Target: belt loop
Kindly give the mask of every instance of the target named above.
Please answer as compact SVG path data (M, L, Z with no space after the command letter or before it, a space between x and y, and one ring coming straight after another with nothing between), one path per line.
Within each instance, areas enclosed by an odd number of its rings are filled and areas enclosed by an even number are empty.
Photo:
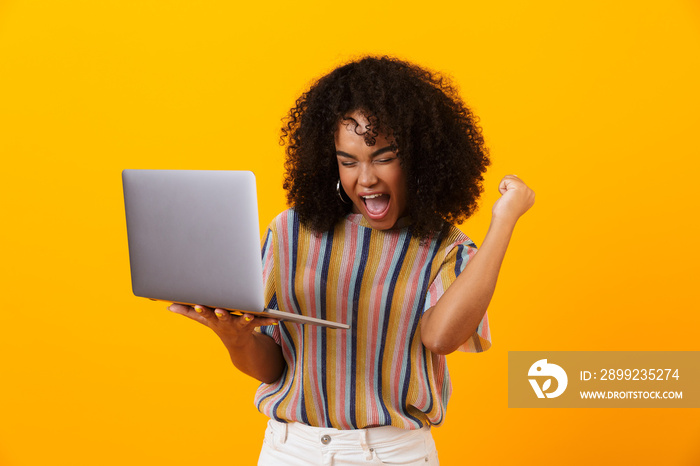
M272 420L275 424L276 428L274 429L274 433L277 443L281 445L285 443L287 439L288 429L288 423L281 422Z
M362 448L366 455L366 460L371 460L373 456L373 448L370 448L367 441L367 429L363 428L364 429L360 429L360 443Z

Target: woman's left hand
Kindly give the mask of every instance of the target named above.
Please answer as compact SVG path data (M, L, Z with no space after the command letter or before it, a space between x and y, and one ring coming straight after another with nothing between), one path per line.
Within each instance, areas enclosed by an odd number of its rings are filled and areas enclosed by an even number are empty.
M493 205L492 213L494 218L514 223L528 210L532 207L535 201L535 193L521 179L514 175L506 175L501 181L498 188L502 195Z

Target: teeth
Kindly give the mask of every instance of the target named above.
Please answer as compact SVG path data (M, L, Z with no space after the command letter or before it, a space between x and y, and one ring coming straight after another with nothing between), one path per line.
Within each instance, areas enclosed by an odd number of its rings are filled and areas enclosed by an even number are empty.
M364 196L362 197L365 199L371 199L376 198L382 196L382 194L372 194L374 195Z

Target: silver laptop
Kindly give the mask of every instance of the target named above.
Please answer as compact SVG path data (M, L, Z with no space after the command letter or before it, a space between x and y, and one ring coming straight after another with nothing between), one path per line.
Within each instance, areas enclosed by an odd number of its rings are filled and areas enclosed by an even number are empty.
M265 316L292 322L347 329L347 324L265 308L255 175L249 171L127 170L122 172L133 293L140 297L191 305L196 304Z

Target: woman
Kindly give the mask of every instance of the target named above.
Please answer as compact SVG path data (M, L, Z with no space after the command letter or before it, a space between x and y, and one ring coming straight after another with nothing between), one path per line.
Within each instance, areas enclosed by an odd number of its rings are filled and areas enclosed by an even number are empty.
M174 305L169 308L208 326L221 338L237 368L262 382L255 397L259 410L270 417L259 464L439 464L429 428L443 421L451 388L444 355L459 349L480 352L491 346L486 310L494 290L500 266L517 219L534 204L534 194L517 176L505 176L498 187L502 195L493 207L491 225L478 254L475 245L454 226L475 211L489 157L475 118L446 79L409 63L387 57L368 57L339 67L313 84L296 102L281 133L287 152L285 184L291 209L280 214L269 227L263 247L264 275L267 307L350 323L347 331L281 322L246 314L239 318L219 309Z

